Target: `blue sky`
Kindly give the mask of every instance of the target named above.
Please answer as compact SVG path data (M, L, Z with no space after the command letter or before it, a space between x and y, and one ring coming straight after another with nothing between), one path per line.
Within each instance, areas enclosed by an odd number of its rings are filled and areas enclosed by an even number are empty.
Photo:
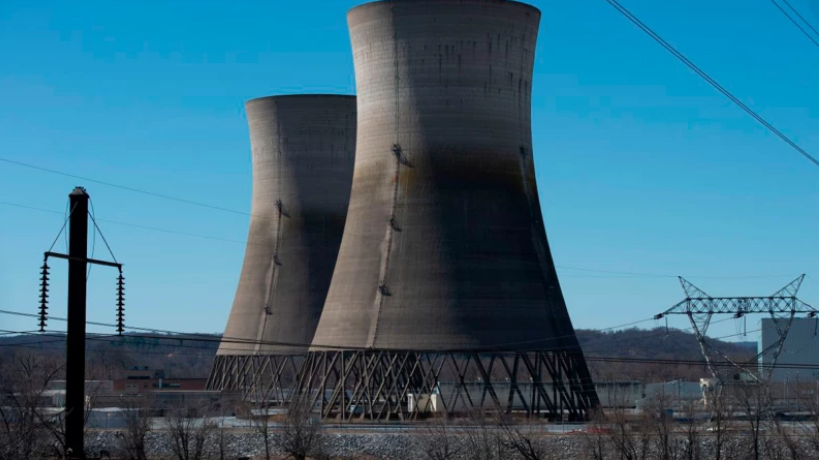
M545 222L574 325L584 328L602 328L650 317L684 297L674 277L617 275L605 271L686 276L712 295L767 295L802 272L815 275L803 285L802 300L819 305L819 170L732 104L601 0L553 1L534 1L543 13L537 51L532 110L536 166ZM0 156L91 178L247 212L251 194L250 151L243 101L257 96L310 92L354 94L355 84L344 13L355 1L252 1L35 2L5 0L0 3ZM819 52L768 0L678 1L621 0L624 5L746 103L808 151L819 156ZM36 312L40 260L61 226L68 194L75 185L87 186L98 218L238 241L246 239L248 217L179 203L0 162L0 201L57 211L50 213L0 204L0 309ZM244 252L243 245L101 222L103 232L127 272L127 323L172 330L221 332L229 312ZM114 322L114 270L94 267L89 286L89 320ZM66 266L54 261L51 313L64 316ZM0 315L0 329L34 330L34 319ZM819 26L819 6L810 0L790 0L808 20ZM714 333L734 334L737 325L728 320ZM106 255L98 237L95 255ZM763 278L719 278L752 275Z

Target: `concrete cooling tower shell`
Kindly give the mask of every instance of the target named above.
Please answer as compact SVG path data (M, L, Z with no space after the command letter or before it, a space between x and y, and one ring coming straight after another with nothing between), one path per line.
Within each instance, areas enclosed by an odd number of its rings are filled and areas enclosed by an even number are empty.
M315 331L332 275L344 227L352 179L356 130L355 96L319 95L267 96L248 101L246 107L251 139L253 172L252 214L244 262L238 287L218 355L268 355L305 353ZM294 345L273 345L270 341ZM251 341L246 344L237 342L242 340Z
M535 178L530 119L532 75L540 12L527 4L494 0L416 0L369 3L352 9L348 14L357 85L358 127L354 177L346 226L333 278L311 350L320 351L329 347L419 350L477 350L576 349L577 344L558 281L542 221Z

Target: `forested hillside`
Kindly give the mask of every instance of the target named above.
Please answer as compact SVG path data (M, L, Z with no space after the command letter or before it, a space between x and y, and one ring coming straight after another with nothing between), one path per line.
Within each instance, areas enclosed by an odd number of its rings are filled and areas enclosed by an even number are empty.
M676 379L695 380L710 376L705 366L689 364L693 361L700 363L703 359L699 345L693 333L675 329L657 328L652 330L640 329L629 329L607 332L580 329L576 331L580 342L596 380L606 379L619 380L639 380L647 382L665 381ZM748 361L756 355L755 342L731 343L713 340L713 344L733 359L740 361ZM609 360L596 360L601 357L624 358L630 362L613 362ZM666 361L683 361L683 364L671 364Z
M595 379L659 381L679 378L694 379L707 376L707 371L700 365L664 363L665 360L701 361L700 347L692 334L674 329L657 328L653 330L635 329L607 332L579 329L577 335ZM132 366L144 366L165 370L168 377L207 377L218 345L219 334L179 335L135 334L122 337L92 336L88 341L87 363L90 378L119 378L123 376L123 370ZM49 335L0 336L0 360L22 350L34 350L60 358L64 352L64 337ZM755 350L746 343L738 344L718 342L721 349L737 359L746 360L755 356ZM610 358L625 358L631 362L612 362Z

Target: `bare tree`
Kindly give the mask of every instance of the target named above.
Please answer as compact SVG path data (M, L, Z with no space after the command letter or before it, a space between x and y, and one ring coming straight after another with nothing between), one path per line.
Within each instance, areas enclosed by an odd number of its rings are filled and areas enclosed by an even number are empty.
M225 434L225 427L221 425L218 429L217 440L218 460L226 460L229 458L233 458L233 449L230 444Z
M312 411L313 407L308 396L294 396L280 425L271 436L272 444L290 457L296 460L305 460L309 457L315 459L321 459L328 458L326 436L318 419L313 416Z
M460 450L452 431L452 429L445 414L439 417L434 417L426 428L426 432L423 438L423 451L424 457L428 460L450 460L456 458Z
M606 460L611 450L606 433L606 428L601 427L606 420L604 415L602 409L598 409L592 414L591 421L592 426L589 427L586 434L584 434L584 440L588 456L592 460Z
M609 439L616 452L619 453L621 458L627 460L643 460L647 459L651 448L652 432L646 429L642 424L643 420L635 416L630 416L625 408L617 407L612 410L609 416L609 421L611 428L609 434Z
M210 402L198 403L191 401L187 401L169 410L166 418L171 444L171 449L178 460L204 460L210 458L210 450L207 441L210 434L216 429L216 425L211 419L213 407Z
M806 385L806 389L803 400L803 404L807 409L809 415L807 420L800 424L798 428L798 434L805 439L809 453L808 457L812 457L819 458L819 381L814 385L813 383Z
M26 460L40 458L47 452L51 419L43 409L46 397L46 391L49 385L61 371L61 367L52 359L27 351L16 353L6 362L0 364L0 460Z
M731 385L733 398L739 409L745 417L748 423L749 427L747 431L750 443L748 455L752 460L761 460L763 451L763 440L764 430L763 423L767 418L771 405L768 391L764 384L759 382L751 383L739 383Z
M672 417L673 405L675 399L663 392L652 396L645 409L646 416L650 430L654 436L655 449L657 453L657 458L663 460L675 460L679 457L676 439L674 432L676 425Z
M730 421L733 415L733 405L731 401L735 399L730 389L732 389L721 384L707 392L706 406L710 423L708 430L709 435L713 440L714 460L729 460L735 458L737 453L727 448L731 439L732 427Z
M704 409L700 400L686 399L680 403L685 417L682 423L682 427L684 431L685 441L680 457L687 460L700 460L702 457L702 446L701 431L703 427L700 415Z
M146 395L123 398L120 403L124 413L125 423L125 429L118 435L118 440L120 456L128 460L147 460L146 447L146 442L147 436L150 431L150 418L152 406L152 399Z
M122 347L106 345L88 349L86 357L86 372L87 378L94 380L113 380L120 377L123 370L127 367L126 363L127 357Z
M510 418L499 418L500 426L503 436L503 443L505 447L518 454L519 457L525 460L546 460L552 458L550 449L546 448L541 433L532 430L533 426L531 424L523 425L516 423Z
M803 456L802 449L799 442L799 433L795 432L787 426L777 417L773 417L772 424L775 431L772 436L767 436L765 439L766 454L770 460L800 460Z
M272 431L270 425L270 418L269 407L265 398L257 398L258 403L256 409L257 413L254 413L252 406L246 405L245 404L244 409L251 421L254 428L262 438L264 449L264 460L270 460L271 456L271 435Z
M497 416L493 415L487 418L480 408L475 408L468 412L467 424L468 426L464 438L464 456L471 460L499 460L504 458L502 438L497 421Z

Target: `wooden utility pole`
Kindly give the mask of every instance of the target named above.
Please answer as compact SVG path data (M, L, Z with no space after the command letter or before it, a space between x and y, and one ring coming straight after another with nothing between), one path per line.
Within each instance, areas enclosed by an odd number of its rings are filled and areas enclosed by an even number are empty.
M77 187L69 194L71 212L69 220L68 277L68 313L66 359L66 402L65 435L66 447L69 458L84 459L85 373L86 311L87 285L87 252L88 230L88 210L89 196L84 188Z
M117 332L122 335L124 328L124 278L122 274L122 264L117 262L103 235L102 239L114 261L110 262L87 257L89 205L90 198L85 189L77 186L69 195L70 205L70 214L67 222L69 230L68 255L50 251L54 245L45 252L41 275L41 300L39 320L40 331L45 332L48 316L49 270L48 261L50 257L68 260L68 320L66 342L65 454L70 459L84 459L85 387L85 351L86 329L87 271L88 263L118 268L119 274L117 281ZM99 230L94 221L95 229Z

